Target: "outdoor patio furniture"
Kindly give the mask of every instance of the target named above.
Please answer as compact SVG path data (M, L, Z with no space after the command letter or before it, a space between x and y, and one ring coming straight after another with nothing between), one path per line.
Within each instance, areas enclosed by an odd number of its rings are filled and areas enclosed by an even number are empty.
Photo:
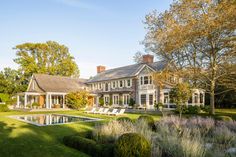
M96 110L96 108L92 108L90 111L86 111L83 113L94 113Z
M104 108L99 108L99 110L92 113L94 114L98 114L102 112L103 112Z
M118 109L113 109L112 111L107 113L109 115L115 115L113 114L117 113Z
M112 113L109 115L115 115L115 116L124 114L125 110L126 109L122 109L118 112Z
M105 108L104 111L103 111L98 114L107 114L109 110L109 108Z

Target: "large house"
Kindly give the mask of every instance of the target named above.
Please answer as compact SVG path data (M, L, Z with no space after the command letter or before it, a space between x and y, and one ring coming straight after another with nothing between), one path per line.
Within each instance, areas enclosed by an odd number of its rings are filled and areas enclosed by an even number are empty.
M166 66L166 62L163 61L153 62L153 55L144 55L142 63L130 65L113 69L106 70L106 66L97 66L97 75L88 80L84 79L76 79L67 77L53 76L42 74L37 74L33 75L27 90L26 92L18 94L18 99L17 104L19 108L21 101L20 96L23 96L24 102L24 107L28 104L32 104L32 102L39 102L42 108L53 108L54 106L59 104L62 109L66 107L65 103L66 95L67 93L84 89L90 91L89 105L98 106L102 98L105 105L111 105L115 107L121 106L126 107L128 106L131 99L135 102L136 105L140 107L144 107L148 109L154 109L154 102L162 102L166 108L170 108L175 105L170 103L169 93L172 87L165 86L165 88L160 88L153 83L152 73L163 70ZM191 98L188 103L190 105L203 105L205 97L204 91L200 89L193 89L193 94Z

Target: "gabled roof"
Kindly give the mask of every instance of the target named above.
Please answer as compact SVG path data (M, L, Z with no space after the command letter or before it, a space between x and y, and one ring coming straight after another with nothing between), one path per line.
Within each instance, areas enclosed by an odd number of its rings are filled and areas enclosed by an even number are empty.
M72 78L70 77L56 76L44 74L34 74L32 78L35 79L36 82L40 89L41 89L45 92L63 92L67 93L70 92L77 91L82 88L85 87L85 82L88 80L84 79Z
M143 63L135 64L122 67L112 69L108 70L105 71L98 74L87 81L87 83L97 82L110 80L114 79L127 78L137 76L142 69L143 67L147 66L154 70L155 71L163 70L165 68L166 64L166 62L162 61L157 61L159 62L154 62L149 64Z

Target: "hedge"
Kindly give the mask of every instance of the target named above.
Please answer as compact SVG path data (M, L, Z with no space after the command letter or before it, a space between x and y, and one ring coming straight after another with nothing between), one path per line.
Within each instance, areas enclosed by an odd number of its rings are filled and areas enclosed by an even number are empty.
M227 121L233 121L233 119L231 117L227 116L216 116L215 118L216 120Z
M149 126L153 129L155 129L155 122L152 116L146 115L140 115L138 119L138 121L143 120L147 122Z
M114 153L115 151L115 157L150 157L151 155L151 145L142 135L135 133L126 133L128 134L124 134L118 138L118 139L115 143L115 148Z
M0 104L0 112L6 112L10 111L7 105L5 104Z
M132 121L132 120L128 117L120 117L115 120L122 122L123 121L133 122Z
M94 157L109 157L113 156L113 148L114 148L113 144L97 144L94 140L86 138L76 135L72 136L65 136L63 139L63 143L67 146L74 148L78 150Z

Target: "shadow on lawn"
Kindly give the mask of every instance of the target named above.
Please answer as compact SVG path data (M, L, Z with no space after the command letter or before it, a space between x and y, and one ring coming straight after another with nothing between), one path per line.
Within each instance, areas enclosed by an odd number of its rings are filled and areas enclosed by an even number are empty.
M40 127L25 123L19 125L11 124L0 121L0 156L7 157L33 157L31 156L38 157L55 157L55 156L59 157L70 156L70 157L87 156L87 155L78 151L65 146L62 142L63 137L66 136L76 134L85 134L95 124L89 123L77 123L71 124L59 125Z

